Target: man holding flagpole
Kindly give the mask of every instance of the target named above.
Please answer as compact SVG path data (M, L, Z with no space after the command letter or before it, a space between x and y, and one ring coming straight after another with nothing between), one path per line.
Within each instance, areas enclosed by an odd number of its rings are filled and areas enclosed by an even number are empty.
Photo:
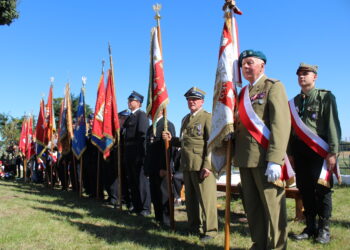
M315 84L318 74L318 66L301 63L297 70L298 81L302 91L290 101L290 108L292 116L292 123L293 129L290 141L289 148L290 159L294 164L296 174L297 186L301 193L304 207L304 212L306 219L306 227L301 234L292 236L296 240L303 240L315 237L318 243L325 244L330 241L329 220L331 216L332 206L332 189L333 184L332 173L334 172L339 178L339 173L337 169L336 155L339 151L339 146L341 135L341 131L336 102L334 95L329 90L315 89ZM319 215L318 230L316 226L316 216Z
M239 167L241 180L244 206L246 212L253 245L251 249L287 249L287 219L284 187L275 185L283 174L282 169L290 132L290 117L288 113L288 99L283 85L280 81L269 78L264 74L266 61L266 57L261 51L245 50L240 54L239 61L244 78L250 83L241 90L238 106L238 118L235 123L234 146L234 166Z

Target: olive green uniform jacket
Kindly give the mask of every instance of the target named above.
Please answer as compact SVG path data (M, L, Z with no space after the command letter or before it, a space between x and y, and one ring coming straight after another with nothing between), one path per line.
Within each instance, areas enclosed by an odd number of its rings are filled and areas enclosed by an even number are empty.
M186 200L186 206L189 228L194 233L208 234L212 236L215 235L218 229L216 187L216 180L212 172L207 178L203 179L200 178L200 170L204 168L211 170L212 169L207 148L207 142L209 138L211 127L211 114L202 109L201 108L194 116L190 114L186 115L183 120L180 132L180 140L176 138L171 142L176 146L181 146L180 170L182 170L184 175L185 192Z
M234 166L240 168L240 172L243 196L244 207L246 211L253 245L253 249L285 249L287 245L287 220L284 188L278 187L267 181L267 177L264 175L269 161L283 165L290 133L291 125L290 115L286 93L283 84L277 80L268 79L264 74L257 83L249 89L252 106L255 112L262 120L271 132L268 149L265 149L251 136L238 117L236 123L234 139Z
M339 120L338 115L336 100L333 94L329 90L319 89L314 88L307 94L301 93L294 97L295 106L300 117L307 127L311 129L313 132L319 136L329 144L329 153L339 153L339 144L341 136L341 129ZM296 139L296 135L293 130L290 144ZM287 152L291 154L293 152Z

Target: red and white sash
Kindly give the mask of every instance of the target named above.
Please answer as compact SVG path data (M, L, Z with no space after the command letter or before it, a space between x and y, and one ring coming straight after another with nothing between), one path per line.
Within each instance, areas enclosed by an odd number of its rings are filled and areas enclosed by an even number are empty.
M326 142L309 128L305 124L300 118L296 109L294 101L294 98L289 101L290 113L291 111L292 126L295 132L300 139L316 153L325 159L329 151L329 146L327 142ZM332 172L328 170L326 160L324 160L319 178L318 183L327 187L330 187L330 180L332 177ZM338 163L333 171L337 178L339 183L341 183L341 177Z
M251 101L249 95L249 89L246 85L242 90L239 97L239 103L238 108L240 119L248 131L254 138L263 148L267 150L268 148L270 136L270 131L261 119L255 112L252 106ZM293 183L295 174L292 167L290 163L287 154L284 158L285 163L282 167L281 176L279 180L275 184L279 186L283 185L283 181L286 181L289 185Z

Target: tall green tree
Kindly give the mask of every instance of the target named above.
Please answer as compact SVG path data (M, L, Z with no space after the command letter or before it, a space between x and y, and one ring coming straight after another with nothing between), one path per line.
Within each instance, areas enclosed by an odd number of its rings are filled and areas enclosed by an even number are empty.
M19 16L19 14L16 9L17 5L17 0L0 0L0 25L10 25L13 21L13 20L18 18Z

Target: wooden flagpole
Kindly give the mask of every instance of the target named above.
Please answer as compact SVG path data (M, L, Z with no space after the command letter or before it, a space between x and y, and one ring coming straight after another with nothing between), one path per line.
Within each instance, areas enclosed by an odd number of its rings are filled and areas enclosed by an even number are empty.
M24 168L24 182L27 182L27 172L26 174L27 170L27 160L25 155L24 158L24 162L23 160Z
M168 193L169 201L168 199L169 207L170 225L171 229L175 230L174 208L174 196L172 186L172 174L170 166L169 147L169 142L168 140L164 140L165 150L166 165L167 175L167 183ZM159 13L161 6L160 4L155 4L154 6L153 4L153 9L156 13L155 18L157 22L158 42L160 50L161 55L163 55L162 52L162 43L161 36L160 19L161 17ZM168 131L167 114L167 110L165 107L163 111L164 123L164 131L166 132Z
M72 154L72 158L74 171L74 176L76 188L78 187L78 179L77 172L77 168L75 160L75 158L74 154ZM78 190L80 189L76 190L76 191L80 191Z
M122 211L122 191L121 174L121 161L120 140L118 140L117 151L117 162L118 184L118 204L121 211Z
M224 226L225 232L225 245L224 250L229 250L230 248L230 211L231 191L231 163L232 141L230 138L227 143L226 154L226 164L225 168L226 172L226 192L225 213L225 228Z
M120 150L120 138L119 129L118 129L116 137L117 149L117 164L116 168L118 175L117 179L118 181L118 204L120 208L121 211L122 209L122 195L121 174L121 166L120 155L121 157ZM109 56L110 62L110 66L112 74L113 87L115 87L114 72L114 67L112 57L112 53L110 43L108 43ZM113 89L115 96L115 89Z
M98 151L98 159L97 166L96 181L96 198L99 199L99 182L100 166L100 157L101 153L102 152Z
M83 170L83 158L81 155L80 160L79 175L79 196L82 197L82 190L83 180L82 176Z

